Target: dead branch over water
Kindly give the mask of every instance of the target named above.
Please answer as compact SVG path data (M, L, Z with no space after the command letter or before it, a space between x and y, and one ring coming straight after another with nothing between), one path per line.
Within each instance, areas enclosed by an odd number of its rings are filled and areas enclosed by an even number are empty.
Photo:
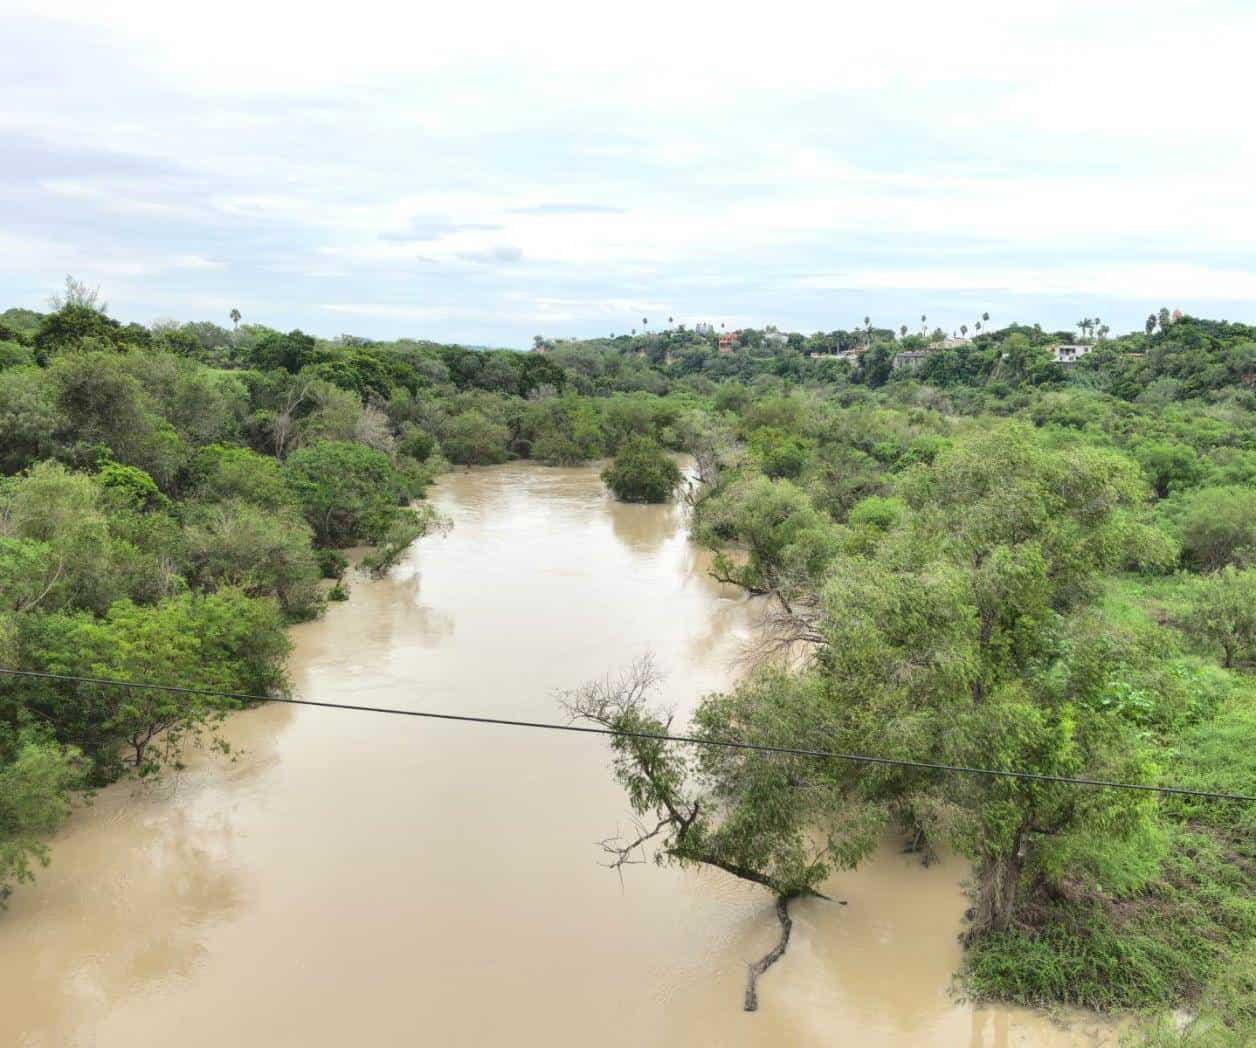
M781 930L779 939L775 947L757 961L748 966L748 975L744 1003L744 1010L749 1012L756 1011L758 1006L757 987L757 980L765 971L784 955L791 937L792 921L788 909L788 899L778 896L775 908Z

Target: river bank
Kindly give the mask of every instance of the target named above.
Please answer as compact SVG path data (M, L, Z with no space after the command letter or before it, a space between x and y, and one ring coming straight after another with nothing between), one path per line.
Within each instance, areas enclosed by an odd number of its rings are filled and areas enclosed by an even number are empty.
M186 773L157 787L110 786L57 837L51 868L14 898L0 925L0 1042L22 1045L431 1043L444 1045L629 1043L779 1045L853 1040L862 1045L1095 1045L1111 1036L1091 1018L1063 1028L1035 1012L958 1003L948 991L958 961L965 864L951 857L927 869L889 845L860 870L833 878L828 890L849 905L798 902L791 950L761 981L759 1013L740 1011L746 966L776 939L775 917L767 894L722 874L630 867L621 879L600 867L596 841L627 825L627 808L607 770L608 750L598 740L271 705L232 716L225 730L242 755L233 763L199 755ZM557 469L519 463L444 475L432 491L433 504L455 522L450 535L425 537L383 580L352 579L350 600L292 631L295 693L334 701L551 720L560 717L553 695L651 650L668 674L664 694L682 715L699 694L726 686L755 623L754 603L709 579L707 556L688 541L682 510L674 506L623 506L608 499L593 467Z

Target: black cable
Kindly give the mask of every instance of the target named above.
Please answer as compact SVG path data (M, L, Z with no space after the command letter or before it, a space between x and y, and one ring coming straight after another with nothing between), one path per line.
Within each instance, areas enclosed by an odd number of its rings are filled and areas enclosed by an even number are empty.
M733 740L717 740L690 736L628 731L618 729L490 717L339 703L286 697L279 697L161 684L0 668L0 674L23 677L66 681L217 697L256 702L273 702L324 708L405 716L428 719L642 739L889 766L1113 789L1119 789L1250 803L1256 802L1256 795L1233 794L1169 786L1162 786L1027 772L972 767L859 754L770 745Z

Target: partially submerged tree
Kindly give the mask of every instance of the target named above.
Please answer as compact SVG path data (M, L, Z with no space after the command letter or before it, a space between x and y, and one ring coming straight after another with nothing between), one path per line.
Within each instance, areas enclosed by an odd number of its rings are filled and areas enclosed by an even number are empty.
M791 932L789 901L808 896L824 898L818 887L835 868L850 868L872 850L884 825L884 809L874 803L845 801L840 778L816 773L815 760L716 745L694 746L665 741L673 725L673 714L657 711L651 704L662 678L648 655L622 673L591 682L564 696L563 704L572 717L613 730L614 771L640 821L634 836L603 841L612 869L644 860L646 846L653 846L655 862L683 866L709 865L771 892L781 929L778 945L750 967L744 1007L757 1008L756 978L785 952ZM778 743L804 732L809 704L798 692L797 679L780 674L760 676L730 695L704 700L691 733L714 744L723 741Z
M634 436L627 439L611 464L602 472L602 479L619 500L629 502L658 503L667 501L675 492L681 481L680 471L673 459L649 437Z
M10 893L13 884L32 880L32 863L47 865L50 852L44 840L59 828L69 815L71 804L71 790L81 784L83 762L75 749L62 747L32 731L28 730L7 741L0 732L0 909Z

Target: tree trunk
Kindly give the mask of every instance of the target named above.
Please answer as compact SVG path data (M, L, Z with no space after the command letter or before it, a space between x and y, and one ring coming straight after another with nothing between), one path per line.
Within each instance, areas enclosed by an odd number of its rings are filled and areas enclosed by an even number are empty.
M978 895L973 933L1002 932L1010 927L1014 914L1020 877L1024 861L1022 850L1023 832L1017 831L1013 847L1008 854L987 857L982 860L978 872Z

